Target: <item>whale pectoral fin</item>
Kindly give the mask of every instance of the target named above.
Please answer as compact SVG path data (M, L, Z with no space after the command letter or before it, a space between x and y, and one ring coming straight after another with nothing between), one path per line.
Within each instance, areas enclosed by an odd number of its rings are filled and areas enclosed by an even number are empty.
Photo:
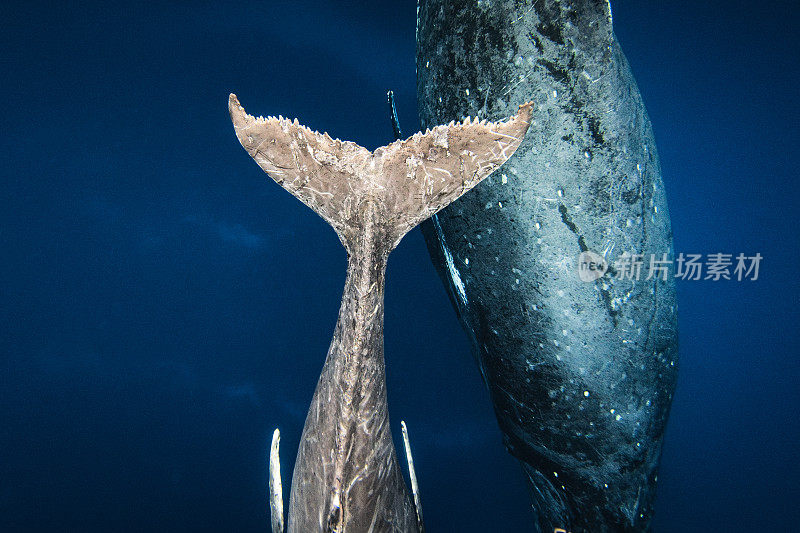
M269 471L269 485L271 516L272 533L284 533L284 525L283 502L279 455L280 433L279 429L274 430L270 452Z
M381 158L389 211L393 217L393 222L399 237L464 194L502 165L519 147L529 126L533 104L530 102L520 106L517 114L505 121L495 122L480 121L468 118L462 122L439 126L425 132L416 134L407 139L376 150L375 156Z
M350 208L348 200L359 196L358 191L364 185L355 173L371 156L368 150L354 143L331 138L327 133L321 134L286 118L280 117L256 118L246 113L235 95L231 94L229 98L229 110L237 138L248 153L271 178L317 213L331 225L343 239Z
M402 434L409 473L409 477L411 484L413 498L413 502L417 520L417 524L419 529L419 533L424 533L424 524L422 516L421 501L419 493L419 489L415 471L413 457L411 452L410 441L408 434L408 430L405 421L401 421L401 426Z

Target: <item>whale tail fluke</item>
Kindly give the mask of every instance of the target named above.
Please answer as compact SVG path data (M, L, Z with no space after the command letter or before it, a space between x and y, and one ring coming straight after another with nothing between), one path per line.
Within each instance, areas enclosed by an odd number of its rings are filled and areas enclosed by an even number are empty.
M379 148L371 152L355 143L331 138L327 133L319 133L291 120L281 117L256 118L247 114L235 95L229 96L229 109L237 137L244 148L270 177L316 212L335 229L345 247L362 232L369 216L378 221L388 234L386 238L396 245L405 233L467 192L504 163L518 148L529 126L533 104L529 102L519 107L519 111L506 121L494 122L471 119L440 126Z

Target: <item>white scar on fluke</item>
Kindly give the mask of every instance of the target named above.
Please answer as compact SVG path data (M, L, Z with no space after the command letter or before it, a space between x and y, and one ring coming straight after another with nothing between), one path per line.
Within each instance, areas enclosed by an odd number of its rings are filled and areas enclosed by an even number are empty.
M256 118L246 113L234 94L229 95L229 109L236 134L243 147L271 178L317 213L334 228L348 254L347 277L334 335L304 426L292 481L286 527L289 532L414 532L423 530L419 496L406 431L404 441L413 487L413 502L402 478L389 426L383 348L384 284L388 255L408 231L464 194L503 164L518 148L530 124L532 103L523 104L512 118L498 123L469 119L440 126L370 151L354 143L331 138L283 117ZM278 450L279 434L276 430L270 456L270 490L273 533L283 533L284 521Z

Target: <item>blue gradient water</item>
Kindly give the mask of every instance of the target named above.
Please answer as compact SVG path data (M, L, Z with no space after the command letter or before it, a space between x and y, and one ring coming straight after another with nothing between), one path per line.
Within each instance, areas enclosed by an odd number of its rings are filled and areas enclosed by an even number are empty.
M289 479L303 420L332 334L344 279L345 252L323 221L265 177L238 145L226 114L227 94L234 90L251 113L295 116L313 128L373 148L393 140L384 102L386 89L395 90L401 123L408 134L416 128L414 58L415 2L303 2L282 3L143 2L130 5L26 3L0 6L1 100L0 301L0 531L267 531L266 462L271 431L281 427L284 477ZM798 387L800 382L798 254L798 10L792 2L634 2L614 3L615 29L640 84L658 139L678 253L760 253L765 257L758 282L679 282L682 372L665 444L655 531L792 531L799 522ZM514 460L507 454L465 339L416 229L391 256L387 282L386 345L391 413L396 437L403 418L409 426L429 531L526 531L532 522L525 484Z

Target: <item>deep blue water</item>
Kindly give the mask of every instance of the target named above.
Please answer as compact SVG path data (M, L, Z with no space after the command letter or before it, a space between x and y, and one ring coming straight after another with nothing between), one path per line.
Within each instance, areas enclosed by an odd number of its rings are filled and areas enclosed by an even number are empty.
M329 2L303 0L285 3L142 2L122 5L25 2L0 6L1 99L0 312L0 531L267 531L267 454L272 428L281 427L284 477L288 479L305 414L332 334L344 279L345 254L333 232L319 218L265 177L236 142L226 111L227 94L234 90L251 113L296 116L311 127L372 148L393 140L384 100L387 88L396 92L401 123L407 134L415 130L414 1ZM618 1L614 4L615 30L632 65L656 131L678 253L760 253L765 257L758 282L680 282L681 375L665 443L655 531L790 531L798 528L800 408L798 183L800 14L793 2L679 1L666 3ZM410 429L429 531L527 531L532 517L522 474L505 450L465 337L431 264L419 230L414 230L391 256L387 281L386 350L393 430L405 418Z

